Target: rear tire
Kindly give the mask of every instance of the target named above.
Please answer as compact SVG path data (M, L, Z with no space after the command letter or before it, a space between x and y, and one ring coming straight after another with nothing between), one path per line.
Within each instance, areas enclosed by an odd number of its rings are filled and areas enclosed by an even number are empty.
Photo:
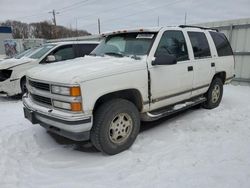
M129 148L134 142L139 132L140 128L140 119L139 112L135 105L131 102L123 99L114 99L103 104L98 108L94 114L94 119L93 126L91 132L90 138L93 145L100 151L107 154L112 155L119 153Z
M206 109L212 109L218 107L221 101L223 94L223 83L221 79L219 78L214 78L212 82L209 88L209 89L205 95L205 96L207 99L207 101L202 104L202 107Z

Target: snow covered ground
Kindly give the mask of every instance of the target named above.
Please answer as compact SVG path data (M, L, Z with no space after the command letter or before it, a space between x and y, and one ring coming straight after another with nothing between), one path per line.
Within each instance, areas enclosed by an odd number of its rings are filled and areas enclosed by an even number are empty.
M72 188L83 187L127 187L137 187L200 188L250 188L250 86L225 86L224 96L221 106L213 110L197 109L192 109L178 115L152 123L144 123L142 130L133 146L129 150L114 156L106 156L92 148L90 144L85 142L80 145L66 139L48 134L44 129L37 125L33 125L23 118L21 101L0 97L0 188L11 187L33 188L48 187Z

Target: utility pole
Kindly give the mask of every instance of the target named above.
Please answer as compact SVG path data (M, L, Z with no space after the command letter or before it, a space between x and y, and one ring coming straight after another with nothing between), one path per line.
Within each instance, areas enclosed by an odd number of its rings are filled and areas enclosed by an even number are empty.
M59 14L59 12L56 12L54 9L50 12L48 13L52 14L53 18L52 19L53 22L55 27L52 29L52 31L55 39L56 37L57 39L57 29L56 24L57 26L56 21L56 14Z
M100 22L100 18L98 18L98 33L101 34L101 29L100 26L101 28Z
M160 17L158 15L157 21L157 25L159 28L160 22Z
M59 14L59 12L56 12L54 8L51 12L48 12L52 14L53 18L52 19L55 26L57 25L56 22L56 14Z

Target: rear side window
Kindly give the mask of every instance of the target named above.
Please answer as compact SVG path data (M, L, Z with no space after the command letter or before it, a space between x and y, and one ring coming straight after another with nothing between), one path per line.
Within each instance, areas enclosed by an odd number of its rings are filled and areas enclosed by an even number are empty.
M197 59L211 57L211 52L209 46L208 41L204 33L200 32L188 32L189 37L191 42L194 54L195 59Z
M228 56L233 55L233 53L230 45L226 37L223 33L213 32L209 32L215 44L217 50L218 56Z

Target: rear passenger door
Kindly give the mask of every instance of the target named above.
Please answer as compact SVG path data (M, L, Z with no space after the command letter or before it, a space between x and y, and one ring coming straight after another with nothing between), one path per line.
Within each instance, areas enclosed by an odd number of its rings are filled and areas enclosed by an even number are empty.
M194 57L191 57L193 61L194 71L194 76L192 93L191 95L192 97L205 93L209 87L209 85L215 73L215 63L213 58L214 52L215 51L211 51L211 40L207 40L209 39L206 37L210 37L208 33L196 31L187 31L192 46L193 56Z

